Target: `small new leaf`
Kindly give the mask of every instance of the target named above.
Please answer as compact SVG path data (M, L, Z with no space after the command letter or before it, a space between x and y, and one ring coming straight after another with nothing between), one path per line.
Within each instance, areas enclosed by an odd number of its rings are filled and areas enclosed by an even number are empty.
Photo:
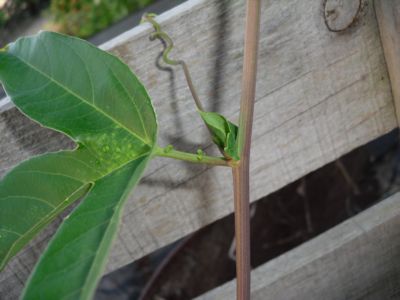
M223 116L217 113L213 112L209 112L199 111L200 115L205 123L209 129L212 136L212 141L216 144L227 159L239 160L239 158L236 146L236 141L238 129L236 125L229 121Z

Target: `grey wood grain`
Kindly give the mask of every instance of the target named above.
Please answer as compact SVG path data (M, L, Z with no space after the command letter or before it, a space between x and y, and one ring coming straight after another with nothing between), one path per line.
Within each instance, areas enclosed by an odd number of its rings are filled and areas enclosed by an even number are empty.
M374 1L375 9L380 31L383 48L390 78L398 122L400 122L400 1L384 0Z
M400 299L400 193L398 193L360 214L350 219L306 243L259 267L252 271L252 300L296 300L300 299L317 300L353 300L357 299L374 300ZM232 281L198 298L204 300L235 299L235 282Z
M305 0L263 1L258 74L251 171L252 201L259 199L361 145L397 127L391 91L372 2L368 0L358 24L341 33L330 32L324 24L322 1ZM152 161L143 180L127 204L120 232L111 254L107 270L111 271L200 228L233 211L230 170L223 168L211 168L160 158ZM159 20L175 41L176 47L171 56L185 59L188 63L200 96L208 109L224 113L235 122L238 116L243 44L244 1L190 0L176 8L159 16ZM156 62L162 46L159 42L150 42L148 38L152 28L147 23L129 31L102 46L119 56L131 66L149 90L159 116L161 146L172 143L179 149L194 151L200 146L209 154L216 153L197 114L180 69L160 68ZM72 146L71 142L61 135L42 128L23 117L14 107L0 114L0 176L20 161L36 154ZM0 275L0 298L13 297L19 293L22 286L51 233L51 229L36 239L10 263Z

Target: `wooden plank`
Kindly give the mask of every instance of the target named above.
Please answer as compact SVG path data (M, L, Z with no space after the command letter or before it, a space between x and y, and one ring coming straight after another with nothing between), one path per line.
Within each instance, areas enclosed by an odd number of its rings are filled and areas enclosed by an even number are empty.
M400 125L400 2L391 0L375 0L374 3L375 9L380 31L382 44L389 74L391 83L393 96L396 109L397 119Z
M303 299L314 300L333 300L340 299L353 300L400 299L400 262L399 258L400 248L400 192L362 213L337 226L316 238L281 256L253 270L252 275L252 300L264 300L268 299L281 300ZM203 300L214 299L235 299L235 282L232 281L198 298Z
M15 106L13 104L9 98L10 97L7 97L0 99L0 113L2 113L6 111L11 109L11 108Z
M374 12L370 0L358 25L337 34L326 29L320 2L311 0L263 1L261 33L252 158L252 200L259 199L361 145L397 127L390 86ZM145 177L127 205L120 233L110 257L108 272L122 266L207 224L232 212L233 208L230 173L229 169L197 166L165 159L152 160ZM174 39L177 46L172 56L185 58L190 66L199 93L209 110L221 111L235 121L238 115L243 44L244 1L191 0L160 16L159 20ZM180 70L168 71L157 69L155 62L161 48L160 42L149 42L150 25L142 25L131 30L102 46L118 55L129 64L149 89L159 116L161 145L173 144L180 149L195 151L200 146L209 153L213 153L207 133L197 115ZM13 108L0 114L0 176L20 161L36 154L74 146L64 136L41 128L25 118ZM53 230L49 230L34 241L0 274L0 296L11 286L18 292Z

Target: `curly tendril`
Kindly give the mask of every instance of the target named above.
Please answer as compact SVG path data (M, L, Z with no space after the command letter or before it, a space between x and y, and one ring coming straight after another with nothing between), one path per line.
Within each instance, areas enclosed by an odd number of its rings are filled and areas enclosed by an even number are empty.
M186 64L183 60L174 60L169 58L169 54L174 46L173 42L170 36L166 32L162 31L160 24L155 21L156 14L145 13L142 18L141 23L147 22L151 23L155 31L155 32L150 35L150 40L160 39L166 44L165 48L162 54L162 58L165 63L173 66L180 65L183 69L186 80L197 108L200 111L204 111L203 107L201 103L195 88L188 68Z

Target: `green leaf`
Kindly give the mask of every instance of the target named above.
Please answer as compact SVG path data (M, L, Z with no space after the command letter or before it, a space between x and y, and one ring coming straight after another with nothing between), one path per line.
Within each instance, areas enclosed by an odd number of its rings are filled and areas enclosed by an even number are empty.
M112 242L116 234L124 202L133 186L138 182L148 160L148 156L140 157L108 175L97 182L83 203L79 205L60 227L35 269L22 298L27 299L91 299L95 290L99 277L104 269L107 255L111 247Z
M200 111L200 115L206 124L210 131L212 135L213 142L217 145L224 154L225 157L229 159L239 160L238 153L236 147L236 141L238 129L236 125L229 121L223 116L217 113L213 112L208 112Z
M8 95L21 111L44 126L63 132L78 143L77 149L42 155L25 162L14 169L0 182L0 269L31 239L63 210L74 201L85 195L90 188L95 189L97 183L123 166L141 157L147 157L151 155L156 140L157 126L155 114L148 95L143 86L129 68L117 58L79 39L49 32L44 32L36 36L20 39L0 52L0 79Z

